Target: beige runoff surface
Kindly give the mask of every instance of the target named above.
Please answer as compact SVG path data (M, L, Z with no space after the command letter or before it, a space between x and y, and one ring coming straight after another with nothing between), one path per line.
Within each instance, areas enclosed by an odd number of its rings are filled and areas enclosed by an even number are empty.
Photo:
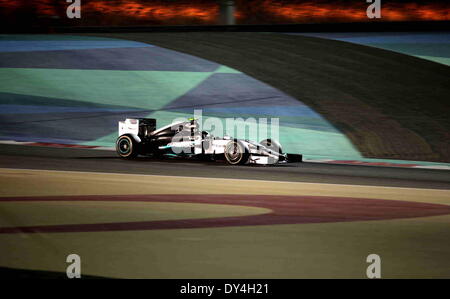
M143 278L269 278L348 277L365 278L367 264L365 258L372 253L380 254L382 261L382 276L388 278L450 277L450 215L441 216L377 221L211 228L109 232L13 234L0 234L0 266L27 269L34 269L64 272L67 266L65 262L66 256L71 253L80 254L82 261L82 274L112 277ZM101 195L136 194L258 194L305 195L372 198L450 204L450 190L441 190L362 186L247 180L198 178L140 175L28 170L0 169L0 196ZM127 208L116 202L105 202L95 207L86 202L84 208L99 208L97 212L88 212L83 223L94 223L92 218L103 213L104 220L139 219L174 219L206 217L216 217L214 213L247 213L251 214L261 212L250 208L229 206L230 210L222 211L223 205L208 205L188 204L150 203L153 210L150 214L136 212L148 203L126 203ZM15 206L18 202L10 202L8 207L0 205L0 218L4 219L5 211L10 215L18 215L30 223L37 224L37 216L22 217L25 215L42 215L47 208L67 216L62 218L69 223L83 219L83 203L36 202L28 211L24 204ZM104 212L114 205L121 208L121 212ZM69 216L71 211L78 211L78 216Z
M407 188L330 184L270 181L235 179L225 179L172 176L124 174L38 170L0 169L0 197L27 196L83 195L125 195L148 194L243 194L300 195L350 197L399 200L420 202L437 203L450 205L450 190L425 189L421 188Z

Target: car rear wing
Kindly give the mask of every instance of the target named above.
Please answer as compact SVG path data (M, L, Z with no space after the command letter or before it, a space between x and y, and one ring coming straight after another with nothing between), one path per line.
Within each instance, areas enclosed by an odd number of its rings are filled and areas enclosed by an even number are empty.
M119 126L118 132L119 130L119 136L126 134L131 134L141 136L146 136L151 132L155 130L156 130L156 119L148 118L140 118L134 119L128 118L124 120L126 121L119 121L118 128Z

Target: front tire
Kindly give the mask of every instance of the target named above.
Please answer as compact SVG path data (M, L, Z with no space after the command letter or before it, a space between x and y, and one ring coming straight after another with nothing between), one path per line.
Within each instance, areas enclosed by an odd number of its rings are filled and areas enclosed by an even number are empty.
M233 140L228 143L225 147L225 151L224 153L226 161L231 165L240 165L244 164L248 161L249 157L249 153L247 149L242 142L241 142L237 140Z
M116 151L120 157L126 159L130 159L134 158L138 156L138 144L131 136L127 135L122 135L117 139L116 144Z

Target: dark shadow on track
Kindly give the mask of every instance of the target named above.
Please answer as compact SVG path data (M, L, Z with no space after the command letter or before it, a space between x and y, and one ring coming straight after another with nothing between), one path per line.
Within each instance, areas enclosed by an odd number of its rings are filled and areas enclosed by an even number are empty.
M135 162L142 163L154 163L158 162L167 163L178 164L183 163L192 163L196 165L220 165L222 166L237 167L232 165L227 164L225 160L221 160L219 159L215 160L211 159L205 159L194 157L172 157L162 158L147 156L139 156L133 159L121 159L122 160L127 161L131 163ZM258 164L248 164L243 167L266 168L294 167L300 167L303 163L281 163L277 164L266 165ZM96 156L86 157L73 157L73 159L90 160L90 159L97 160L115 160L120 159L117 155L113 156L97 157Z
M31 279L68 279L66 273L50 271L34 270L17 269L5 267L0 267L0 280ZM87 275L81 275L81 279L107 279L104 277L95 276Z

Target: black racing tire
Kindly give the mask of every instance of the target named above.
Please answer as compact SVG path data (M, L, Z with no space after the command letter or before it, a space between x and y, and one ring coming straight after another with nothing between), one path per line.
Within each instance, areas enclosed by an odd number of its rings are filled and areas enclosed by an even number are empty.
M116 142L116 151L121 158L128 159L132 159L137 157L139 152L138 149L138 142L135 141L134 138L129 135L123 135L119 137L118 138Z
M241 165L245 164L248 160L250 155L249 154L248 150L244 144L241 141L237 140L231 140L225 147L224 155L228 164L233 165Z
M278 142L274 139L265 139L261 141L260 144L266 147L275 152L278 152L279 154L283 154L282 148L280 143Z

